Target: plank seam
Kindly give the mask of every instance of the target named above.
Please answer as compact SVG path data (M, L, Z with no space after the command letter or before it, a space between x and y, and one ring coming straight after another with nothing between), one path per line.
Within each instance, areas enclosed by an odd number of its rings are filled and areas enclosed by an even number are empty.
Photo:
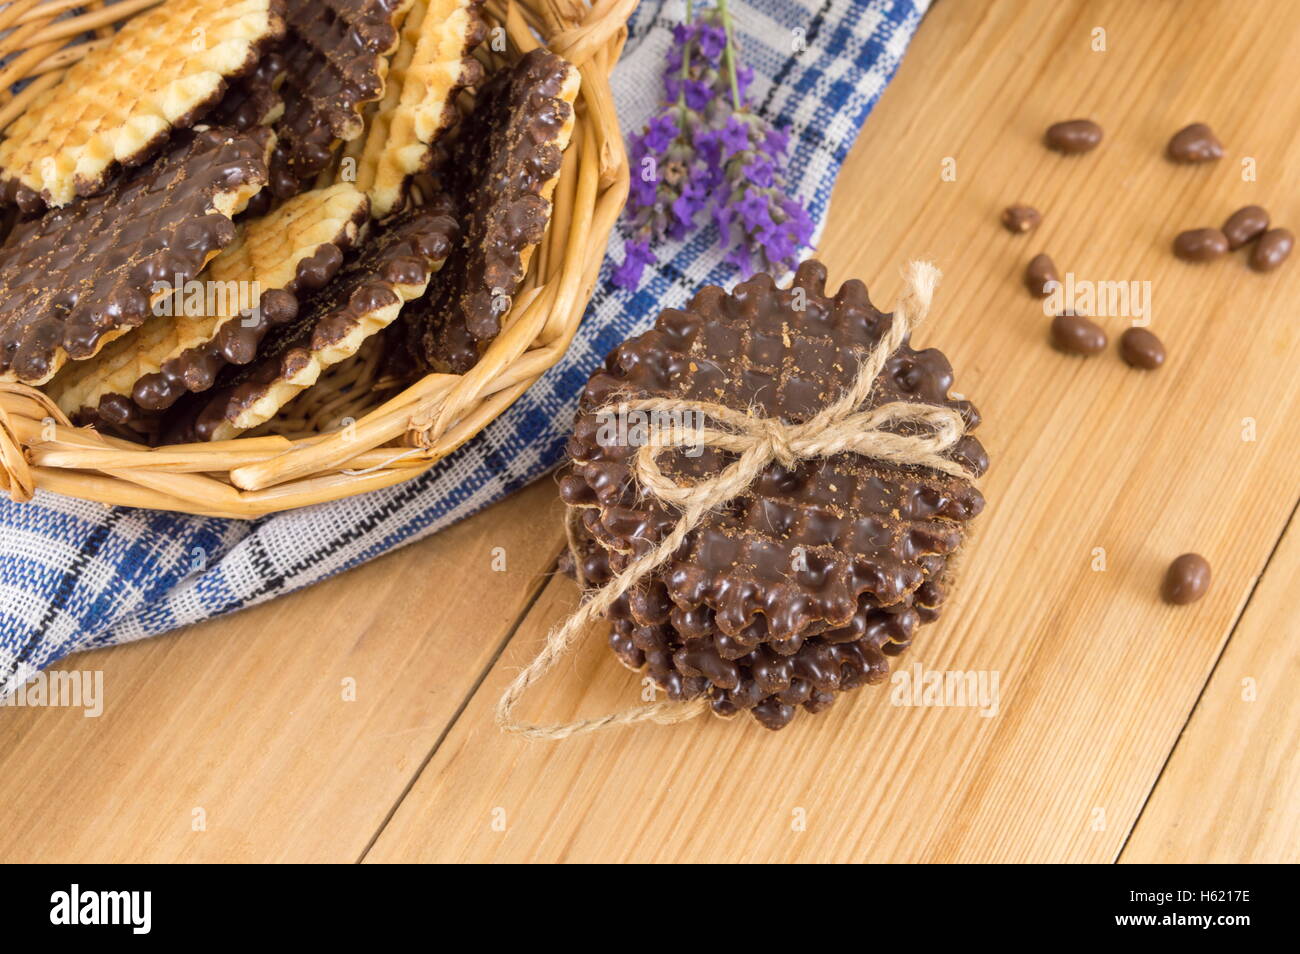
M429 750L411 775L354 863L359 864L363 863L450 733L497 664L551 579L558 570L558 561L567 544L563 541L558 544L554 555L548 564L549 569L538 575L528 596L512 623L508 626L495 651L485 663L478 676L468 688L459 705L449 718Z
M1199 707L1207 689L1213 680L1223 658L1250 606L1260 585L1267 573L1300 508L1300 499L1299 498L1285 522L1230 629L1200 690L1162 764L1146 795L1138 812L1129 828L1123 843L1111 863L1119 864L1158 786L1184 737L1192 719Z

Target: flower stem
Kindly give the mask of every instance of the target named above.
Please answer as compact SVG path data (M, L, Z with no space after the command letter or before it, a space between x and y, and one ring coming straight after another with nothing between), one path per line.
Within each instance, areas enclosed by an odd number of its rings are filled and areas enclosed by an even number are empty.
M678 106L683 108L685 96L685 85L689 75L690 55L690 43L689 38L683 48L681 75L681 84L679 89ZM685 23L688 27L692 21L692 0L686 0L686 8Z
M727 0L718 0L717 5L723 24L726 40L724 58L727 69L732 93L734 109L741 110L741 104L737 76L736 59L732 23L727 4Z

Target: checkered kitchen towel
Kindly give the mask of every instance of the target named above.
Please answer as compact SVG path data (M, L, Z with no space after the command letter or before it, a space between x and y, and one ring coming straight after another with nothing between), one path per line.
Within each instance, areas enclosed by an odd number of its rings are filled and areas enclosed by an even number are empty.
M712 227L687 240L659 266L636 294L622 291L603 279L568 355L477 438L415 480L360 497L245 522L109 507L41 492L27 505L0 501L0 698L68 653L131 641L255 604L306 586L446 527L535 479L558 462L585 377L619 341L648 327L662 306L679 306L702 284L735 282L735 269L722 263ZM817 223L823 223L835 176L864 120L894 72L930 0L732 0L744 62L754 69L753 100L767 117L791 133L788 181ZM625 132L640 129L655 107L672 26L683 18L684 0L644 0L632 21L626 51L612 81ZM801 28L807 48L794 55L791 40ZM621 237L616 230L610 249L621 259Z

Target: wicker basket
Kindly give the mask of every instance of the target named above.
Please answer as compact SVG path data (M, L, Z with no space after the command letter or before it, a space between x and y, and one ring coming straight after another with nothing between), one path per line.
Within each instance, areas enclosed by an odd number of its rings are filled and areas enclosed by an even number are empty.
M626 158L607 80L626 39L625 23L637 0L485 0L489 23L504 26L515 58L540 43L579 66L582 80L572 141L565 154L550 226L498 336L472 370L463 375L433 374L404 389L386 393L374 376L379 363L364 351L303 393L280 420L232 441L150 448L73 426L49 398L36 389L15 383L0 383L0 484L16 502L31 499L35 487L98 502L243 519L355 495L410 479L456 449L500 414L565 353L594 289L609 234L629 190ZM0 57L11 57L0 73L0 128L6 127L38 92L54 84L67 66L110 35L116 24L160 0L123 0L110 4L64 0L14 0L0 8ZM10 89L22 80L32 80L16 95Z

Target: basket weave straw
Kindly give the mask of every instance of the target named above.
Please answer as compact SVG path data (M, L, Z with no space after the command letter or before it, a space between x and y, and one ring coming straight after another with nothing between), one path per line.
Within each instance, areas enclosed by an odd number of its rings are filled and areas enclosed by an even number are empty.
M561 358L572 339L597 281L608 237L628 191L628 168L607 78L626 40L626 22L638 0L485 0L488 25L505 27L513 59L542 43L580 68L581 86L573 134L554 195L552 220L498 337L465 375L431 374L406 388L385 390L374 346L322 375L320 381L289 405L280 419L236 440L150 448L74 426L43 392L18 383L0 383L0 486L16 501L28 501L36 488L103 503L244 519L355 495L411 479L473 437ZM68 66L111 35L115 25L161 0L123 0L110 4L64 0L14 0L0 8L0 57L12 57L0 72L0 129L8 126L40 91L55 84ZM11 87L24 79L32 81L16 94Z

